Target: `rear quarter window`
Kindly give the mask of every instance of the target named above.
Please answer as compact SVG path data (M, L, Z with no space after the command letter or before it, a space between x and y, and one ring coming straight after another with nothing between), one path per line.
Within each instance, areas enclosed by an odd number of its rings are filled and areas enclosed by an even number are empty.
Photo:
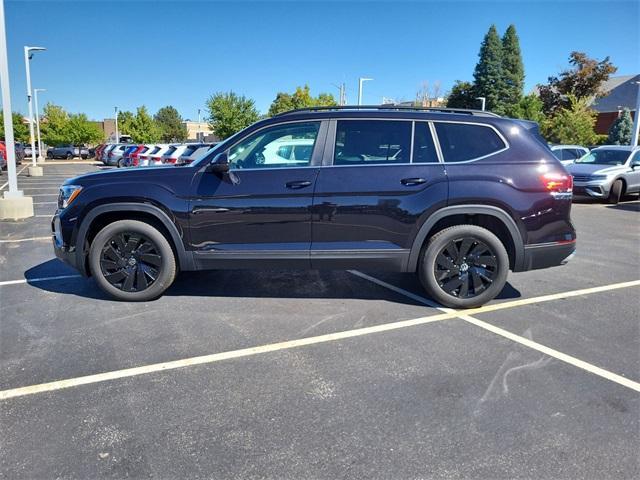
M496 132L491 127L477 124L451 123L435 122L435 127L445 163L446 161L451 163L468 161L493 154L506 148L506 144Z

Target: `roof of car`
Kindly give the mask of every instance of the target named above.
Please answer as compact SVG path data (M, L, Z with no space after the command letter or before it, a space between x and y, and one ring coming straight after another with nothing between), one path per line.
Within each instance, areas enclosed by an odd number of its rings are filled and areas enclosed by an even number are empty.
M639 150L640 146L620 145L602 145L595 148L598 149L605 149L629 151Z
M555 149L566 148L574 148L587 149L588 151L588 148L580 145L566 145L562 144L564 145L553 145L550 147L553 151Z

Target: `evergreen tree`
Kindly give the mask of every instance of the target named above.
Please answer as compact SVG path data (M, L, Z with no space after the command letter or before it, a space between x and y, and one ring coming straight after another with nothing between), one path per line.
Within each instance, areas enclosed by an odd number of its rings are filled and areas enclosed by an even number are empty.
M506 107L517 104L522 99L524 84L524 68L520 48L518 36L514 25L510 25L506 31L502 39L502 64L504 83L504 93L503 100Z
M508 117L516 118L534 121L540 124L546 119L543 110L543 102L535 93L531 93L523 97L516 104L507 106L505 113Z
M503 66L502 43L496 29L495 25L492 25L485 36L480 48L479 59L474 72L475 87L474 89L477 96L486 98L486 109L494 112L500 114L504 113L504 102L505 82L503 76Z
M615 145L630 145L632 137L633 125L633 121L629 109L625 108L621 114L612 125L608 133L608 143Z
M478 108L478 101L475 94L474 85L470 82L456 80L447 98L447 102L446 104L448 108Z
M187 139L188 133L186 127L182 122L182 118L177 110L172 106L167 106L158 110L154 118L161 131L161 140L165 142L182 142Z

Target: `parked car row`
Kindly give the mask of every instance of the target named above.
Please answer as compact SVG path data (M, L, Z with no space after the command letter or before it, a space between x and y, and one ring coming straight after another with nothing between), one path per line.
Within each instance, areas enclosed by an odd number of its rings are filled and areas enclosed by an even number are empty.
M69 159L69 160L75 157L80 157L83 159L89 158L90 154L88 147L78 147L71 144L64 144L53 147L48 147L46 155L48 159L61 159L59 158Z
M15 142L15 152L16 164L22 164L23 160L25 156L25 149L24 145L20 142ZM0 171L1 171L7 168L7 161L6 146L4 141L0 141Z
M119 144L105 144L98 146L95 150L96 159L109 166L116 166L119 168L127 167L150 166L165 164L188 164L205 155L216 143L192 143L170 144L141 144L121 143Z

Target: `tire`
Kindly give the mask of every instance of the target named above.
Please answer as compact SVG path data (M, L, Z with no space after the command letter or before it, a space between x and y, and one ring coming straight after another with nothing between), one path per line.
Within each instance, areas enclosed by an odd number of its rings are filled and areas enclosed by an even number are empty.
M117 163L117 168L123 168L124 166L123 159L119 159Z
M51 152L47 152L47 158L49 159L53 159L54 157L52 153Z
M619 179L614 181L610 190L609 196L607 199L608 203L613 204L618 204L622 198L624 187L623 181Z
M471 308L481 306L496 297L504 289L509 269L509 258L505 247L499 238L487 229L473 225L457 225L443 230L434 235L422 249L418 267L418 272L421 283L430 297L442 305L453 308Z
M89 266L97 284L105 292L116 299L124 301L146 301L158 298L174 281L177 269L174 252L165 236L150 224L134 220L120 220L106 226L94 238L89 251Z
M73 158L73 154L69 153L66 154L66 159L68 160L72 160Z

